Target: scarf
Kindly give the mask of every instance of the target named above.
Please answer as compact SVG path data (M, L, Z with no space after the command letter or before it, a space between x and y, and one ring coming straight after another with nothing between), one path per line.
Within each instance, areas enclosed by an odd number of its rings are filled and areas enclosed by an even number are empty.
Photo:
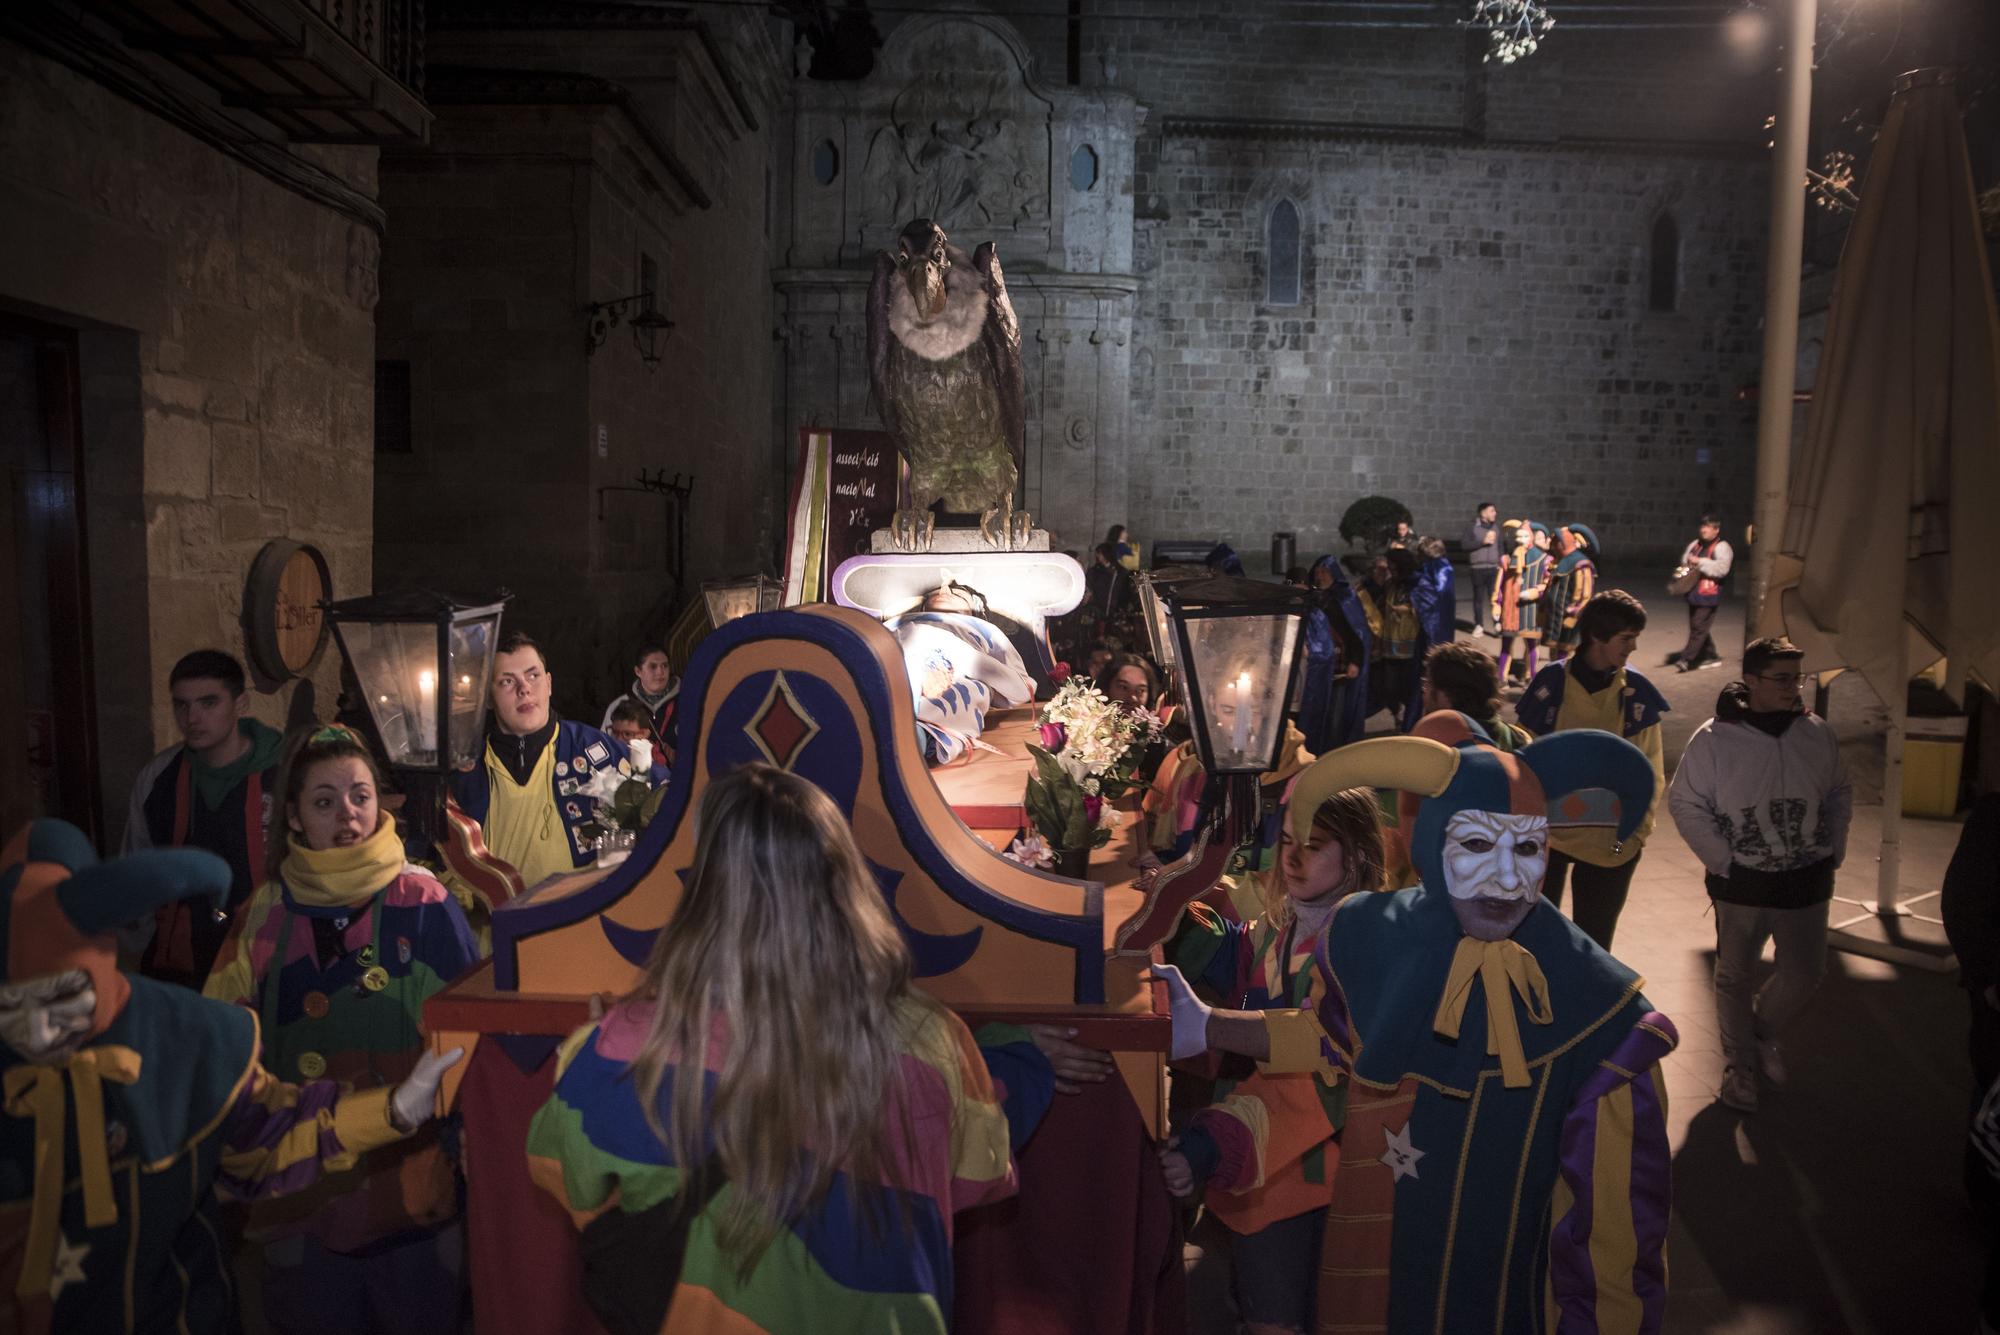
M400 874L407 862L393 816L383 811L374 834L355 845L317 850L306 847L294 836L288 837L288 852L280 870L286 894L293 905L308 909L358 907Z
M1554 1021L1545 977L1531 953L1511 939L1489 942L1466 936L1457 944L1434 1023L1434 1032L1456 1041L1475 978L1483 987L1487 1018L1487 1054L1500 1057L1504 1086L1517 1089L1529 1085L1527 1065L1509 988L1520 996L1533 1023L1547 1025Z
M634 680L630 694L631 698L643 704L651 712L657 713L660 707L677 693L678 684L670 678L666 687L657 694L647 693L637 680Z

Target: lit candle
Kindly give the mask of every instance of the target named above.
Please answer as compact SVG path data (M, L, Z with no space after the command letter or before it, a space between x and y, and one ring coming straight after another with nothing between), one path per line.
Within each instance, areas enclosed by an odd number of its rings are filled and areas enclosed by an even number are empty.
M436 747L436 681L434 675L429 669L420 671L418 679L419 691L418 750L435 753Z
M1236 703L1232 740L1234 749L1239 755L1247 750L1248 740L1251 684L1251 675L1247 671L1240 674L1233 686Z

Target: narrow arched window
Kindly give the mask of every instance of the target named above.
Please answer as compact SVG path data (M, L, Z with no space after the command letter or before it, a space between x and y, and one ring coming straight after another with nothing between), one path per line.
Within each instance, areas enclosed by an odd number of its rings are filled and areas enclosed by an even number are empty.
M1651 238L1649 296L1649 309L1655 312L1672 312L1677 309L1680 273L1680 242L1677 225L1670 213L1662 213L1654 222Z
M1301 256L1300 221L1297 209L1290 200L1279 200L1271 211L1268 223L1268 247L1267 305L1297 305L1301 298Z

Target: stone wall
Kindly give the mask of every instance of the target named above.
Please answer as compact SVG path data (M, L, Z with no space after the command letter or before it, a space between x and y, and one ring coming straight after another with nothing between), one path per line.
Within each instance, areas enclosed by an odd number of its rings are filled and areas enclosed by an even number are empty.
M153 751L175 740L165 678L174 660L194 648L221 647L243 656L242 599L250 561L266 541L283 536L318 546L327 556L337 596L370 588L373 317L378 236L370 226L285 188L61 65L2 41L0 46L0 303L44 321L81 327L85 506L103 802L112 838L120 832L131 775ZM357 148L301 153L318 169L372 196L375 151ZM266 721L282 722L290 691L258 691L252 709ZM337 653L328 648L313 676L326 703L337 685Z
M666 634L673 615L702 579L773 566L785 487L770 435L771 336L768 174L776 54L755 24L706 28L672 12L523 16L521 29L483 26L432 31L430 93L438 118L427 148L384 155L382 200L390 216L381 317L382 358L411 365L412 453L378 455L377 564L384 585L426 583L473 592L504 586L515 594L507 622L548 645L560 711L596 723L606 700L625 687L637 644ZM587 347L588 308L640 294L651 262L658 307L676 326L657 337L658 365L645 365L627 305L594 352ZM689 507L637 487L640 474L693 480Z
M1413 509L1420 529L1456 536L1480 499L1548 521L1584 520L1621 556L1675 550L1703 507L1746 505L1754 466L1755 410L1732 399L1759 369L1762 164L1388 143L1263 143L1187 137L1165 142L1156 174L1139 185L1158 215L1140 224L1142 293L1132 525L1148 537L1223 537L1247 552L1262 551L1272 530L1296 530L1301 554L1337 549L1340 512L1369 493L1395 495ZM1267 218L1279 197L1299 208L1304 246L1302 302L1289 308L1265 305ZM1649 311L1649 243L1660 211L1672 212L1681 236L1681 301L1674 312Z

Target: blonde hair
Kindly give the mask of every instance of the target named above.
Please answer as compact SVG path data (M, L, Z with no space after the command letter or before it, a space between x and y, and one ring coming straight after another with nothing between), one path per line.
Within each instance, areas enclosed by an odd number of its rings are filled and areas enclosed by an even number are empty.
M1325 800L1313 815L1314 833L1337 842L1343 847L1343 875L1332 896L1337 900L1358 892L1382 890L1386 875L1386 854L1376 794L1372 788L1359 787L1338 791ZM1281 931L1290 921L1294 912L1292 899L1284 890L1282 868L1274 867L1266 889L1267 919Z
M897 1096L903 1038L898 1003L910 992L910 954L837 806L813 784L769 765L753 764L707 786L696 811L696 846L683 901L658 941L634 996L654 1001L652 1023L632 1067L644 1116L693 1185L707 1155L708 1136L732 1191L718 1202L717 1238L745 1278L775 1236L824 1199L836 1171L846 1171L859 1186L892 1181L896 1160L887 1151L889 1109L907 1107ZM713 1021L726 1019L727 1043L706 1110L704 1096ZM662 1124L659 1105L668 1064L673 1064L670 1124ZM690 1184L681 1199L698 1199L698 1187Z

